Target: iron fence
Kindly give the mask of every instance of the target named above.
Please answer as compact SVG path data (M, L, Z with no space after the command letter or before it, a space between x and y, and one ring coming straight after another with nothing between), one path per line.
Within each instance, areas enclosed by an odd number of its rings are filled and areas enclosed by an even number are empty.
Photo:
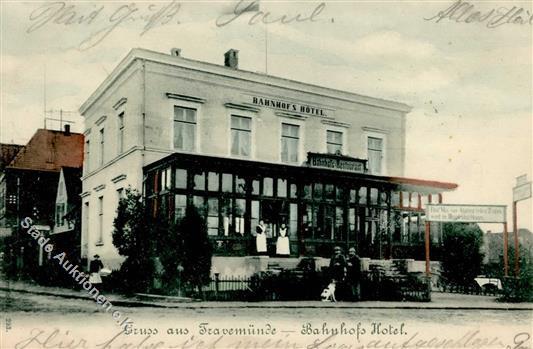
M497 296L501 294L501 291L496 287L481 287L478 285L460 285L440 284L439 287L441 292L450 293L455 293L471 295L484 295Z
M235 300L235 301L248 300L253 292L251 285L252 279L248 277L239 277L229 276L221 277L217 274L213 277L208 285L202 287L202 294L199 296L205 300L224 300L228 301Z

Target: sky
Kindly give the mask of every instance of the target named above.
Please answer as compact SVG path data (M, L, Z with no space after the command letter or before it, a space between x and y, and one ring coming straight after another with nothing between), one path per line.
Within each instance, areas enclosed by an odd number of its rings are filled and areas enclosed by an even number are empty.
M37 2L1 1L0 80L0 142L25 144L36 130L44 125L44 110L56 110L48 115L57 119L60 108L64 118L74 121L73 130L83 132L83 121L77 112L80 106L132 48L139 47L167 53L174 47L181 48L184 57L223 65L223 53L230 48L239 49L239 68L410 104L414 109L407 115L406 176L459 183L457 191L443 195L446 203L508 205L508 219L511 223L512 188L518 176L526 174L531 181L533 152L532 137L532 19L526 15L533 13L531 1L471 1L470 15L476 11L486 20L465 22L465 17L441 18L455 1L369 1L289 1L261 1L260 8L269 24L248 22L255 13L234 14L249 4L235 1L125 2L101 1ZM518 227L533 230L531 198L518 203ZM299 14L302 20L279 24L279 17L292 18ZM513 7L521 13L512 18L500 18ZM501 231L501 224L484 224L484 230ZM48 127L58 127L57 122L48 121Z

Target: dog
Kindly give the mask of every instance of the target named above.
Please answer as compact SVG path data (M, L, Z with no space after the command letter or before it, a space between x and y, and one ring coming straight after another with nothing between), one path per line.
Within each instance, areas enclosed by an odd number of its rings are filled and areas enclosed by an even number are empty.
M329 301L334 302L336 302L335 294L336 286L335 280L331 280L333 281L322 291L321 296L323 302Z

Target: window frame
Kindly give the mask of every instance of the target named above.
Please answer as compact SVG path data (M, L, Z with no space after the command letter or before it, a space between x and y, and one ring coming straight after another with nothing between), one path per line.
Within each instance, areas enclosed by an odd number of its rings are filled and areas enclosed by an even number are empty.
M256 159L255 150L256 150L255 143L255 139L256 135L255 130L255 123L254 119L253 114L249 112L229 110L229 132L228 153L227 151L228 156L236 158L251 159ZM246 118L250 120L250 131L249 129L250 137L250 147L248 156L239 154L232 154L233 142L233 130L232 121L233 117ZM239 129L234 129L245 132L247 130Z
M105 163L105 128L103 127L99 129L99 165L100 167L104 165Z
M388 160L387 155L387 136L384 132L366 131L365 130L363 139L364 147L363 146L365 156L368 161L367 166L370 174L383 176L388 174L387 164ZM382 140L382 146L381 169L381 173L375 173L371 171L370 161L369 156L369 151L368 144L369 138L378 138Z
M328 137L328 133L330 132L339 133L341 136L341 140L340 147L341 145L340 154L345 154L346 152L346 142L345 137L346 139L346 133L344 130L330 127L327 127L325 131L325 153L331 154L335 154L337 153L332 153L328 151L328 145L330 144L334 144L338 145L337 143L333 143L329 142Z
M200 146L201 124L201 104L180 100L170 99L170 109L170 121L170 132L169 147L172 151L176 151L184 153L196 153L201 152ZM175 146L175 122L180 122L184 124L195 124L195 130L193 148L192 150L188 150L177 148ZM186 109L191 109L196 111L195 118L195 123L185 121L175 120L175 107Z
M300 165L304 161L303 150L303 144L305 139L304 124L302 121L290 118L282 118L279 123L279 130L278 134L279 143L278 158L279 162L283 164L296 165ZM298 133L297 160L296 162L288 161L283 161L282 155L283 139L283 124L285 124L293 126L297 126L299 131Z
M81 217L82 221L80 241L81 245L80 247L81 251L81 257L87 257L89 241L90 231L91 226L90 223L90 216L91 210L90 212L91 205L89 200L83 202L82 207L82 213Z
M104 234L103 230L104 226L104 196L102 195L97 198L98 202L97 209L98 227L97 225L98 232L96 244L100 246L104 244Z
M122 109L118 111L117 118L117 155L119 155L123 154L125 149L124 147L125 125L125 111L126 110Z
M84 145L85 146L84 157L84 168L85 174L86 174L90 173L91 169L90 166L91 168L90 153L91 155L90 148L91 144L89 135L84 136L86 137Z
M67 203L65 202L56 202L55 209L55 223L56 227L60 228L65 226L67 222L65 218L63 217L66 215L67 211Z

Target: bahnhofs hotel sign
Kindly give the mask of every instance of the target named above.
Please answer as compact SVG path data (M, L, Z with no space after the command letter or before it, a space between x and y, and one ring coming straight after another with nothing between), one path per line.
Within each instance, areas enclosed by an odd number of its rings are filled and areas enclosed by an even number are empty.
M316 116L327 117L326 111L324 109L308 105L289 102L270 98L266 98L262 97L252 96L252 104L259 106L269 107L270 108L277 109L289 112L293 112L311 115Z

